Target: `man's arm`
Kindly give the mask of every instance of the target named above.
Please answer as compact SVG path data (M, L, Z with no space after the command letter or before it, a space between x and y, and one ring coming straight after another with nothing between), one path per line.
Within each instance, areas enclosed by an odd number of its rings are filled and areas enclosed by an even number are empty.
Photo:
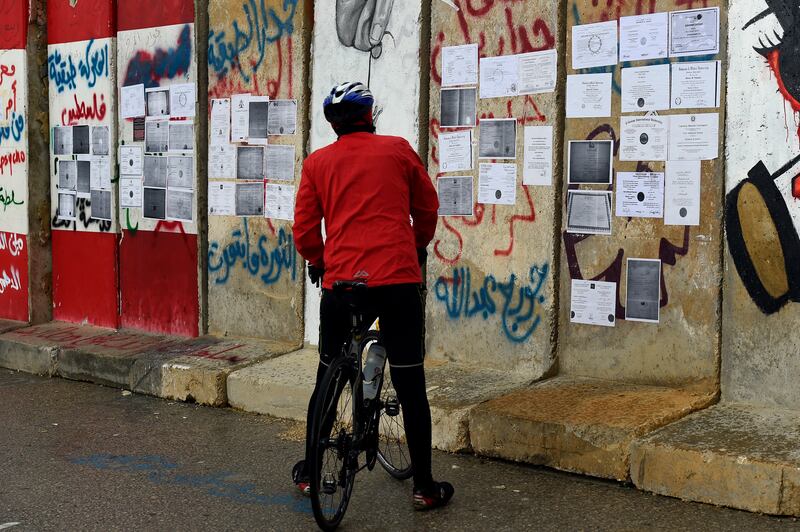
M408 143L404 142L411 169L410 182L410 196L411 200L410 211L414 223L415 243L417 248L426 248L434 236L438 219L438 211L439 205L438 196L425 167L419 156Z
M321 229L323 214L322 208L310 174L310 165L307 160L303 167L301 181L296 199L293 229L295 246L300 255L315 267L324 268L324 261L323 257L324 247Z

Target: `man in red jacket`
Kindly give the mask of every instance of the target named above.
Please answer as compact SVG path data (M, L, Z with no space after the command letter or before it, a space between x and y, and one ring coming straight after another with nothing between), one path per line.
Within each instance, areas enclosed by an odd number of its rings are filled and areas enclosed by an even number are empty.
M380 319L382 341L387 351L392 381L404 413L405 432L414 471L414 507L421 510L444 506L455 492L449 483L433 481L431 470L431 420L424 375L424 319L421 265L426 255L425 249L434 235L437 222L438 201L437 194L419 157L405 139L398 137L376 135L372 119L373 96L362 83L345 83L334 88L324 102L324 114L338 136L338 141L311 154L304 162L301 181L297 196L293 230L296 249L308 262L309 277L315 283L322 279L322 297L320 305L320 358L315 389L309 404L308 431L319 384L330 361L339 354L350 327L347 311L331 292L334 281L358 279L368 283L367 300ZM309 473L304 459L295 466L292 479L303 493L309 493ZM322 237L323 218L327 239ZM306 458L310 454L307 433Z

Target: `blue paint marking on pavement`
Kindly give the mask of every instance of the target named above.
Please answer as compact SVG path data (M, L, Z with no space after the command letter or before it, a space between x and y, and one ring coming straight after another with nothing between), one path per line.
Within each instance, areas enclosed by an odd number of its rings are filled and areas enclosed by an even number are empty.
M247 482L243 483L227 480L235 474L228 472L218 472L207 474L178 473L181 466L159 455L117 455L100 453L71 459L70 462L77 465L84 465L102 470L109 470L126 473L147 473L148 480L155 484L185 486L203 490L211 496L225 498L241 504L254 504L262 506L284 506L297 513L310 514L311 510L308 500L292 495L261 495L256 492L257 485Z

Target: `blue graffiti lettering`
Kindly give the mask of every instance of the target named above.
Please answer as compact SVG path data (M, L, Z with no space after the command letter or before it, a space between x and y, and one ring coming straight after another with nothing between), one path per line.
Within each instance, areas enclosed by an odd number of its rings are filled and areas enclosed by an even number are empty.
M76 79L80 78L85 80L89 88L95 87L98 78L109 77L109 53L107 44L100 48L93 48L95 42L93 38L87 44L82 58L78 59L78 66L76 67L71 56L64 56L58 48L48 55L48 68L50 80L55 83L58 93L62 93L66 89L73 90L77 88Z
M271 248L271 244L266 235L260 235L256 248L251 248L251 244L247 218L243 222L243 228L237 228L231 231L232 241L222 248L219 242L214 241L209 243L208 260L208 269L210 274L215 274L214 279L215 284L222 285L228 283L233 267L241 261L242 268L252 276L257 277L266 285L271 285L279 281L284 272L290 272L292 281L296 280L297 256L292 235L288 233L281 227L278 232L276 245Z
M180 75L186 75L190 69L192 41L190 26L186 24L180 32L176 46L167 49L157 48L153 54L145 50L139 50L129 62L126 71L123 86L142 84L147 88L157 87L162 79L172 79Z
M10 121L4 126L0 126L0 147L6 141L13 138L14 141L18 142L21 140L23 131L25 126L25 121L23 115L17 115L16 112L12 112Z
M444 304L448 317L455 320L472 318L479 315L484 321L500 312L503 333L511 342L520 343L526 341L537 328L542 319L536 307L544 303L545 298L541 293L546 282L550 266L546 263L540 267L533 264L528 273L528 285L518 286L516 275L512 273L506 282L500 282L492 275L487 275L479 285L473 290L472 274L468 267L454 268L452 278L440 277L435 284L435 298Z
M208 40L208 63L216 72L218 76L222 77L231 69L239 69L245 82L249 82L251 74L256 74L264 59L267 45L276 41L285 35L291 35L294 30L294 21L298 0L283 0L283 13L279 14L272 8L267 8L264 0L250 0L242 6L246 22L241 25L238 19L232 22L232 37L223 30L210 30ZM257 47L258 57L251 65L252 71L247 73L240 62L240 54L254 45Z

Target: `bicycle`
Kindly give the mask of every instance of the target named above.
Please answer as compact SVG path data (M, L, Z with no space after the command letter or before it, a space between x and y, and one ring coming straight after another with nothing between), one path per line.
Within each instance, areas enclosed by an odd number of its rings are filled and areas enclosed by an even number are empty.
M372 400L364 396L363 354L381 343L379 331L371 330L372 321L365 316L364 301L368 285L359 281L336 281L333 286L334 295L347 304L351 320L351 329L340 355L332 361L321 382L313 414L310 456L311 494L313 512L318 525L324 530L334 530L342 521L350 499L356 474L365 468L372 471L377 461L394 479L405 480L413 475L411 462L405 449L401 408L390 382L384 378L386 361L384 357L380 373L374 377L379 382L368 381L376 391ZM365 456L364 463L359 463L362 452Z

